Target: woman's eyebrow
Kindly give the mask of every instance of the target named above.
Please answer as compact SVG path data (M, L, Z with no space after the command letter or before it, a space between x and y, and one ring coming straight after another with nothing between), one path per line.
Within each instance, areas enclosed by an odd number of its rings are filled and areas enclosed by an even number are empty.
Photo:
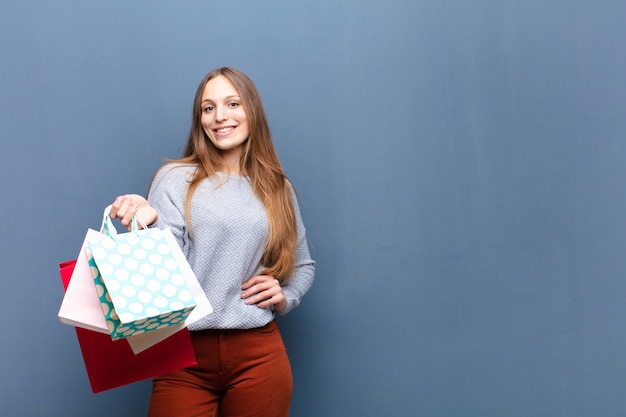
M232 99L234 98L239 99L239 96L237 95L231 95L226 97L225 97L221 100L227 100ZM214 100L210 98L204 98L202 101L202 103L207 102L213 102Z

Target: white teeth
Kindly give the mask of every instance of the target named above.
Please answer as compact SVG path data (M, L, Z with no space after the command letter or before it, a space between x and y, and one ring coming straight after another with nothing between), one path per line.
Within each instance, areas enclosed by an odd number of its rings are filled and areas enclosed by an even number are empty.
M220 133L224 133L228 131L230 131L234 129L233 127L226 127L224 128L216 129L216 132Z

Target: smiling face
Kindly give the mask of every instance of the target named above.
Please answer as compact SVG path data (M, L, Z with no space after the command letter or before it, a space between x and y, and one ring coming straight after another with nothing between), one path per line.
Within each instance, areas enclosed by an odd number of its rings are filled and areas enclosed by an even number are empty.
M233 161L238 159L242 152L244 144L248 139L250 135L247 117L240 95L233 85L226 77L220 75L207 82L202 95L201 108L201 124L206 134L215 147L220 150L225 158Z

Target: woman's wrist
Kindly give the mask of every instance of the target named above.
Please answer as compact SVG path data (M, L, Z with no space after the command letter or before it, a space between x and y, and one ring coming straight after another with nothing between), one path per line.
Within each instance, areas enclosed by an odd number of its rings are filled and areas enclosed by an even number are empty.
M283 311L287 308L288 302L286 298L283 299L283 300L278 303L274 304L274 311L278 312L282 312Z

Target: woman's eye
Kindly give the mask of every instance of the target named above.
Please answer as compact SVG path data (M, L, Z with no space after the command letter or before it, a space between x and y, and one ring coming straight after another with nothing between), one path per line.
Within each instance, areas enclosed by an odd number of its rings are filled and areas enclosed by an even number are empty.
M235 102L231 102L230 104L229 102L229 107L234 108L239 106L239 103Z
M204 112L208 112L213 111L214 107L212 106L207 106L203 108Z

